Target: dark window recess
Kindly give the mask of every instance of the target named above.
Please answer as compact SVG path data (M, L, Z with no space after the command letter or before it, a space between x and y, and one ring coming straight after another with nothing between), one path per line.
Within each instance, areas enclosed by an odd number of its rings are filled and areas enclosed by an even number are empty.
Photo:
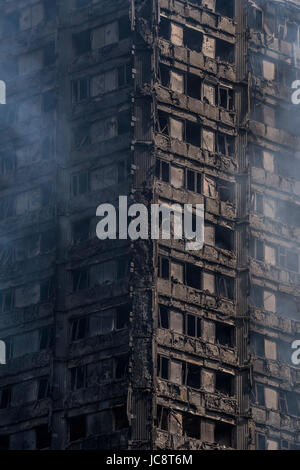
M277 205L277 216L280 221L285 224L291 225L296 227L300 227L300 207L293 203L286 201L284 201L278 200Z
M18 74L18 62L14 57L10 57L8 56L0 63L1 71L1 79L4 80L9 80L15 78ZM4 108L8 107L8 104L5 105L1 107ZM2 109L2 113L4 112Z
M219 86L218 89L218 106L228 111L232 111L234 108L234 93L232 89L225 87Z
M215 277L216 283L217 295L220 297L229 298L227 299L233 300L234 296L234 279L224 275L216 275Z
M89 29L72 35L74 36L72 37L74 50L77 55L85 54L91 50L91 32Z
M263 153L262 149L256 146L254 146L251 150L251 157L252 165L257 168L263 168Z
M131 116L129 112L128 111L124 111L124 112L118 114L118 135L123 135L121 134L129 133L131 130Z
M169 380L169 359L160 355L158 355L157 358L157 376L163 379L168 380Z
M234 0L216 0L216 6L215 11L220 14L220 15L230 17L228 18L233 18L234 16Z
M132 80L132 63L130 62L126 64L119 67L118 68L118 87L121 87L130 84Z
M73 391L85 388L86 384L86 366L77 366L79 367L74 367L70 370L71 384L71 390Z
M254 193L252 194L251 203L251 207L253 211L257 213L262 215L264 211L263 206L263 195L259 193Z
M169 183L170 181L170 165L169 163L159 159L156 160L155 171L155 176L162 181L165 182Z
M114 430L121 430L127 428L128 428L129 425L127 413L127 409L126 405L121 405L123 406L118 406L114 408L113 407L114 425Z
M191 191L201 194L202 192L202 174L194 171L192 170L187 170L186 175L186 188Z
M50 396L50 390L49 379L47 378L41 378L39 381L38 387L38 391L37 398L39 400L47 398Z
M190 28L184 27L183 34L183 42L185 46L186 47L197 52L201 52L202 51L203 39L203 34L200 32L196 30Z
M220 323L216 323L216 339L217 343L223 346L230 347L232 347L231 348L235 346L234 331L234 327L224 324Z
M2 198L0 202L0 218L3 219L14 216L16 211L15 206L15 200L13 196L9 196Z
M183 363L182 372L183 377L182 378L182 383L188 386L196 389L200 389L201 383L201 369L199 366L192 364L187 363Z
M250 338L251 352L261 357L265 357L265 347L264 336L256 333L255 333L250 336Z
M284 247L279 247L278 250L278 261L280 266L288 269L295 272L299 272L299 256L296 251L289 250Z
M287 400L288 410L289 414L299 417L300 415L300 400L299 396L295 393L291 392L287 392Z
M257 450L266 450L266 439L265 435L261 434L262 433L257 433L256 436L256 440Z
M285 317L293 319L298 320L299 317L300 307L299 301L295 300L297 299L289 294L277 293L276 298L276 307L277 313Z
M55 229L50 229L49 231L42 233L41 240L41 249L42 253L48 253L52 251L55 247L56 243L56 234L54 230Z
M19 12L16 11L2 16L1 25L1 36L4 37L8 36L13 35L19 32L19 20L20 16Z
M199 318L193 315L187 314L186 314L185 318L184 329L184 333L188 336L198 338L202 337L201 336L201 318Z
M41 281L40 286L40 302L46 302L52 299L54 295L55 291L54 290L54 280L55 279L52 278L48 279Z
M78 8L85 7L91 5L93 0L76 0L76 7Z
M83 79L74 80L72 83L72 100L77 103L82 101L88 98L89 96L89 79L87 78L81 78Z
M279 391L278 399L279 409L282 413L287 414L288 412L287 395L285 391Z
M74 146L76 148L81 147L85 145L89 145L91 143L90 134L90 127L86 125L82 125L72 130Z
M217 151L223 155L230 156L234 156L235 152L235 140L234 136L233 136L219 132L217 134Z
M16 158L14 154L11 154L11 155L4 156L6 155L1 156L1 168L0 170L3 175L7 175L12 173L15 171L16 167Z
M187 264L186 265L186 285L193 288L197 289L201 289L202 287L202 269L199 267L189 263Z
M42 204L43 206L47 206L51 203L52 195L52 185L50 184L44 184L41 189L42 195Z
M186 92L188 96L197 99L201 100L201 86L202 82L200 78L196 75L188 73L187 75L186 84Z
M89 172L87 171L83 171L81 172L73 175L72 178L72 194L73 196L77 196L89 192Z
M91 220L90 218L86 218L75 222L74 221L72 229L73 237L73 243L75 244L79 244L88 240L89 240L90 236L90 226Z
M255 399L256 403L260 406L265 406L265 400L264 387L262 384L256 383L255 386Z
M264 261L264 245L262 241L257 239L252 238L250 241L250 255L251 257L260 261Z
M117 169L118 179L118 183L122 183L122 182L126 181L127 173L127 162L125 161L120 161L118 162L117 163Z
M56 18L57 12L57 4L56 0L44 0L43 3L45 14L45 15L48 20L52 20Z
M158 428L162 430L167 431L169 430L169 419L170 413L169 409L166 408L161 406L162 405L158 405L157 408L157 413L156 424Z
M169 309L166 307L162 305L159 305L158 318L158 327L162 329L169 329L170 324L169 319Z
M257 31L262 31L263 27L263 15L262 10L259 9L254 7L255 6L250 6L249 10L248 21L248 26L253 29Z
M164 39L169 40L170 38L170 33L171 29L170 25L170 21L166 19L167 18L161 16L160 18L159 29L159 36Z
M41 144L42 150L42 158L47 160L48 159L53 155L54 151L54 145L52 136L46 136L42 141L42 146Z
M218 445L228 447L232 447L233 435L233 427L229 424L221 422L216 422L215 425L215 441Z
M192 121L186 121L186 134L185 138L186 142L192 145L199 147L201 146L201 127L199 124L191 122Z
M44 350L52 348L54 343L54 330L53 326L48 326L41 328L39 331L39 351Z
M85 438L87 434L87 429L86 416L82 415L84 416L80 416L74 417L69 419L69 436L70 442Z
M294 43L298 43L299 40L298 35L298 24L294 22L286 22L286 41L289 42Z
M169 135L169 116L167 113L160 110L158 110L157 130L157 131L165 135Z
M55 44L56 43L52 42L51 43L46 46L45 45L43 57L44 67L49 66L54 64L56 60Z
M131 307L130 303L125 305L122 305L117 307L116 312L116 329L119 330L128 327L130 315Z
M73 288L73 292L77 292L88 288L89 286L89 272L87 268L85 269L76 270L72 272Z
M167 88L169 88L170 82L170 68L162 64L160 64L159 69L159 73L160 81L161 85Z
M122 379L127 377L128 373L129 360L128 355L124 355L126 356L122 356L115 358L115 379Z
M14 294L13 290L9 289L7 290L0 291L0 312L3 313L9 312L13 307L14 305Z
M127 276L128 272L128 262L127 258L119 258L117 262L117 279L123 279Z
M0 409L5 409L10 407L11 403L11 388L6 388L0 391Z
M158 269L158 277L164 279L169 279L170 275L170 263L168 259L160 256L159 258Z
M224 395L228 396L232 396L233 394L233 380L234 380L232 376L228 374L220 372L216 372L216 391Z
M220 39L216 39L216 58L222 61L233 63L235 59L235 46L232 44L226 41Z
M71 342L75 341L80 340L86 337L88 333L89 326L89 322L88 317L81 317L83 318L76 319L72 321L71 326Z
M48 425L42 425L35 428L36 442L36 449L40 450L50 448L51 444L51 433L49 432Z
M5 450L9 450L10 442L10 437L7 435L0 435L0 451Z
M183 435L190 437L190 438L199 439L201 438L201 418L197 416L191 415L193 414L184 413L183 416L182 425L183 431Z
M119 40L122 40L128 38L131 34L131 24L130 20L128 16L125 16L119 19Z
M217 248L226 249L224 250L232 251L234 248L234 233L229 229L220 226L216 226L215 229L215 244Z
M253 286L250 293L250 299L249 297L250 305L252 305L253 307L262 308L263 308L264 304L264 292L262 288L258 286Z

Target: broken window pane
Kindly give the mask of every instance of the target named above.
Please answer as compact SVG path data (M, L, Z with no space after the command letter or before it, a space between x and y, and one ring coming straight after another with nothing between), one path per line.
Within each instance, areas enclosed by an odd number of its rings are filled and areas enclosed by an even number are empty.
M183 36L183 40L184 46L188 48L197 52L201 52L202 50L203 39L203 35L201 32L191 28L185 27L184 26Z
M234 11L235 7L234 4L234 0L216 0L216 12L223 16L228 16L226 17L233 18L234 16Z
M158 377L163 378L161 379L169 380L169 359L160 355L158 355L157 360L157 373Z
M75 34L73 34L73 46L76 54L79 55L89 52L91 49L91 30L86 30Z
M216 336L216 342L221 345L224 346L233 348L235 343L234 340L234 327L224 324L217 322L216 324L216 328L215 332Z
M188 96L197 99L201 100L201 88L202 82L200 78L196 75L188 73L187 76L187 91L186 91Z
M129 427L127 412L127 407L124 405L120 406L118 406L114 408L113 407L114 426L114 430L121 430Z
M72 321L71 326L71 342L76 341L85 338L88 332L89 323L88 318L89 317L81 317L83 318L76 319Z
M201 289L202 287L202 270L200 267L190 264L186 263L186 285L193 288L197 289Z
M41 425L36 428L35 427L36 441L36 449L41 450L50 448L51 444L51 434L49 430L48 425Z
M85 438L87 433L86 417L84 414L83 416L79 416L75 417L69 419L69 438L70 442Z
M169 309L166 307L162 305L159 305L158 320L158 327L162 329L169 329Z
M228 374L221 372L216 372L216 379L215 386L216 392L218 392L224 395L230 396L233 395L233 377L229 374Z
M201 418L198 416L186 413L184 413L183 416L183 434L188 437L196 439L200 439L201 437Z
M226 41L220 39L216 39L216 58L221 61L232 63L234 62L235 58L235 48L234 44L232 44Z
M186 142L192 145L199 147L201 146L201 126L198 124L190 121L186 121Z

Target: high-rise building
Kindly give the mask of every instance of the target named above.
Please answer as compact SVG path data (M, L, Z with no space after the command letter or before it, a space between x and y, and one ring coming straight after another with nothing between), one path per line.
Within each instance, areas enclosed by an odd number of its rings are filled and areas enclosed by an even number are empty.
M300 222L300 107L297 103L300 74L300 0L0 0L0 78L6 86L6 104L0 104L0 338L6 345L6 365L0 365L0 449L163 449L186 450L226 448L241 449L300 449L300 372L295 341L300 340L299 246ZM205 204L205 242L202 250L187 252L184 240L99 240L96 235L97 207L104 202L119 206L119 196L128 196L128 203L184 205Z

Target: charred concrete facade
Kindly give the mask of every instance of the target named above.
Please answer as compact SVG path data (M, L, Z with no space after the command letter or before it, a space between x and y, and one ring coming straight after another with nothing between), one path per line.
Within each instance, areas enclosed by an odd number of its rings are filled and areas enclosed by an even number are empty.
M300 165L299 108L291 103L292 83L300 77L300 1L247 0L49 0L6 0L1 3L0 79L7 85L7 105L1 105L0 140L1 169L0 206L0 339L6 342L8 364L0 366L0 449L299 449L299 368L291 363L292 344L300 330L299 289ZM131 202L205 205L205 247L199 252L186 252L184 240L103 240L96 239L96 207L105 201L118 205L119 195L127 195Z

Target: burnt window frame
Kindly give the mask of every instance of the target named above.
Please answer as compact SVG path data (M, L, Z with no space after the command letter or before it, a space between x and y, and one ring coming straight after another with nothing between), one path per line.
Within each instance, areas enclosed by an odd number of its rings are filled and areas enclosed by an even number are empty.
M162 380L169 381L170 379L170 359L167 357L159 353L157 355L157 377L161 379Z
M165 183L170 183L171 175L171 164L163 159L157 158L155 164L155 177L161 181Z
M161 304L159 304L158 307L158 328L160 329L169 330L170 328L170 309L167 307ZM166 318L164 319L162 319L162 313L163 311L165 316L166 314ZM168 326L163 326L165 324ZM166 323L165 322L166 319Z
M89 331L89 317L87 316L84 316L70 320L70 342L74 343L72 342L80 341L88 337ZM82 322L84 326L80 326L80 322ZM82 328L83 333L80 333L81 329Z
M90 97L90 77L83 77L76 79L72 80L71 85L71 95L72 103L75 104L81 103L89 99ZM86 83L86 91L85 96L82 90L82 83Z
M186 167L185 172L185 188L188 190L193 192L197 194L203 194L203 184L204 186L203 179L203 173L197 171ZM193 178L194 180L192 185L189 184L189 173L194 175Z
M202 318L187 312L183 314L183 334L191 338L201 339L202 335ZM190 320L194 322L193 328L194 330L194 334L191 333L191 324L189 324Z
M85 364L81 365L70 368L69 371L70 376L69 377L69 385L70 389L72 392L85 389L87 386L87 365Z

